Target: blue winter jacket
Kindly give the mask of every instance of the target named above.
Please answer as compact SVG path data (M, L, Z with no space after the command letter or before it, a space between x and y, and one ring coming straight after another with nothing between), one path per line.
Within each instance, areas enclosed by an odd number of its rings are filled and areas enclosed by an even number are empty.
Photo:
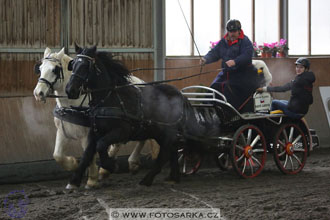
M228 42L225 38L227 37L222 38L219 43L204 56L205 61L206 59L206 64L212 63L217 61L222 58L222 68L224 68L224 72L228 71L230 72L241 71L245 72L243 71L247 68L246 67L252 64L252 58L254 49L252 44L248 37L243 34L243 39L238 38L238 43L233 44L229 46ZM229 60L234 60L236 65L233 67L229 68L226 64L225 62Z

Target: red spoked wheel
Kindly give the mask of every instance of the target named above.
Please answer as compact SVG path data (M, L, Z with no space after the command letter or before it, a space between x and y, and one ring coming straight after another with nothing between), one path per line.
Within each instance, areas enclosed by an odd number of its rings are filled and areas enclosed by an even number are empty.
M203 157L200 155L196 153L187 153L183 150L185 149L179 149L178 152L178 161L180 169L180 173L187 175L190 175L196 173L200 167L202 162Z
M306 163L308 150L307 143L305 135L298 125L294 124L285 124L280 127L275 136L273 144L274 148L274 159L278 168L279 168L282 173L287 174L295 174L301 171Z
M263 169L265 164L267 151L265 138L263 134L259 128L253 125L242 125L235 133L233 139L231 153L231 158L233 167L237 174L244 178L251 178L255 177L260 174Z

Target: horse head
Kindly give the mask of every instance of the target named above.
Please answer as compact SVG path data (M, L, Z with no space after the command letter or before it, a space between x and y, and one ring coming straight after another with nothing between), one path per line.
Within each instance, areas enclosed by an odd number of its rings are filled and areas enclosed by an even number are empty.
M72 71L72 74L68 83L66 87L66 93L70 99L77 99L83 87L92 90L96 88L100 90L104 89L104 91L108 90L117 85L122 84L128 83L129 72L123 64L119 61L112 59L111 53L103 52L97 52L96 46L89 48L82 48L75 44L75 48L77 55L75 59L70 62L69 67Z
M47 96L48 95L61 88L63 88L64 80L64 72L67 72L63 64L64 56L66 56L65 62L69 62L70 58L64 54L64 47L59 53L51 53L51 50L47 47L44 52L44 56L41 63L35 65L35 73L40 75L38 82L33 92L36 100L39 101L45 101ZM66 73L69 74L71 73Z

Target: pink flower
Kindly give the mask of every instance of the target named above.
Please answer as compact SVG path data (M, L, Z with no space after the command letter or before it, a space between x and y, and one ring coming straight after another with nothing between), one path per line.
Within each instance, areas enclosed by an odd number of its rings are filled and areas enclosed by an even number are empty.
M210 41L211 47L212 48L213 48L221 41L219 40L214 42Z
M286 45L287 40L285 39L280 39L280 46Z

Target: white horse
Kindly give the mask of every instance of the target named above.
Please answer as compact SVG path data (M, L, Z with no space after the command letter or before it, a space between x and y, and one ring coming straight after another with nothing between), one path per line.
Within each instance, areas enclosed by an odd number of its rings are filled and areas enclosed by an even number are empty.
M53 92L58 96L66 96L65 87L72 73L68 69L68 64L73 59L64 53L64 47L59 53L51 53L51 49L45 48L44 57L39 68L40 72L40 77L36 86L33 92L36 100L45 102L48 95ZM78 166L78 162L74 157L65 155L65 149L70 139L79 140L84 150L87 146L87 139L89 128L61 120L54 116L54 120L57 130L55 147L53 155L54 159L66 170L70 171L75 170ZM130 171L134 172L138 169L140 164L139 157L141 151L145 143L144 141L137 143L128 160ZM96 159L94 156L94 159L88 170L88 180L85 187L89 188L98 186L98 169L96 165ZM83 99L83 95L79 99L73 100L66 98L56 98L57 107L62 107L79 106ZM113 145L109 151L109 156L115 157L121 145ZM131 75L131 83L143 83L144 81ZM155 158L157 153L158 148L155 148L152 143L151 154L152 152L152 158ZM107 175L107 171L100 169L100 174L104 176ZM88 105L85 102L83 106Z

